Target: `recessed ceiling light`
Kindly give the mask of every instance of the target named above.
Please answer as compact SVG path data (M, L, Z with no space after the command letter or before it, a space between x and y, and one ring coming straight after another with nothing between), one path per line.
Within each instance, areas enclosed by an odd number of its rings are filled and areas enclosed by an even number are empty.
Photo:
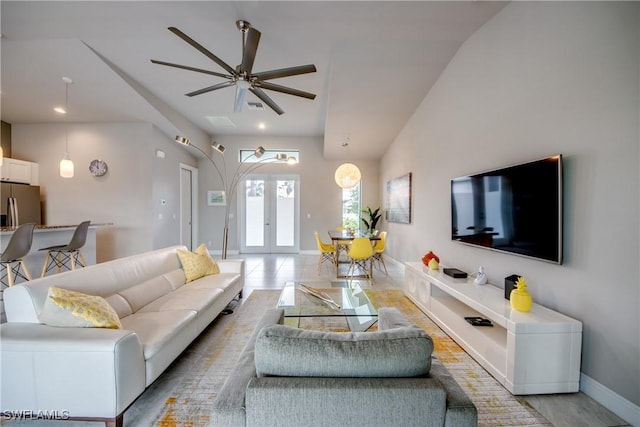
M261 129L266 129L266 124L264 122L260 122L259 124L258 122L258 128Z
M60 114L66 114L66 111L64 107L56 106L58 107L54 107L54 111Z

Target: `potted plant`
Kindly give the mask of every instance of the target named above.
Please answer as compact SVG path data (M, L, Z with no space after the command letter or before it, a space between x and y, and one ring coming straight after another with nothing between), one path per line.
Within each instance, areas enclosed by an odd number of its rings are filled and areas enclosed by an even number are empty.
M361 217L361 219L369 233L374 233L376 229L376 226L381 217L380 210L380 206L373 211L368 205L365 210L363 208L362 212L367 214L368 218Z

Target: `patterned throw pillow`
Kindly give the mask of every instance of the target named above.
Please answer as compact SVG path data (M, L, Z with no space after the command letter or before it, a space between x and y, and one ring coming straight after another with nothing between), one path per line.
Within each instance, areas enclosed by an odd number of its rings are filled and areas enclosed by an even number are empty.
M217 264L210 256L207 248L205 244L201 244L194 252L179 250L177 252L185 274L187 283L210 274L217 274L220 272Z
M97 296L89 295L78 292L55 287L49 287L48 294L42 312L38 319L43 323L51 326L68 327L93 327L100 328L121 329L122 327L118 316L114 309L110 306L104 298Z

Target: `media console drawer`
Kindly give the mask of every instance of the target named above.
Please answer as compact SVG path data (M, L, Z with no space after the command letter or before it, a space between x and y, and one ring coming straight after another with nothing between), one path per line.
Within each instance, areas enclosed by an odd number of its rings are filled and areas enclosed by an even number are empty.
M511 309L509 301L503 298L503 290L491 285L477 285L470 279L454 279L438 271L424 271L422 263L408 262L405 271L405 292L411 300L513 394L537 394L578 392L579 386L582 328L581 322L537 304L533 305L531 312L523 313ZM464 317L483 317L491 320L493 326L472 326Z

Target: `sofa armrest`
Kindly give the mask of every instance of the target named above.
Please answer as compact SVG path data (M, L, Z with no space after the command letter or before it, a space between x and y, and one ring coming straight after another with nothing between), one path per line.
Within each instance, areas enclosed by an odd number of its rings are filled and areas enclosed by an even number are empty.
M139 339L134 332L126 330L87 328L63 328L31 323L8 323L0 325L1 353L1 411L63 411L71 417L87 417L114 418L123 412L145 389L145 363Z
M240 259L234 259L230 260L226 259L224 260L215 260L218 265L221 273L233 273L242 275L244 278L244 260Z
M473 426L477 426L477 409L471 400L452 376L446 368L436 357L432 357L432 361L429 376L434 379L438 380L442 385L446 392L447 398L447 409L444 426L446 427Z
M380 426L404 425L443 426L445 414L445 393L438 381L430 378L328 378L306 377L261 377L252 379L246 391L246 426L298 426L330 427L339 425Z
M236 426L245 426L245 392L250 380L256 376L256 371L254 359L254 352L255 342L258 334L263 327L274 324L279 324L283 323L284 317L284 310L280 309L268 309L264 314L256 326L250 338L244 348L236 364L213 403L212 420L212 424L215 426L231 427Z
M409 326L412 326L413 324L409 322L406 318L398 309L390 307L383 307L378 310L378 330L385 330Z
M473 426L477 425L477 409L471 400L465 393L446 368L435 356L432 356L429 377L437 380L442 384L447 396L447 409L444 426ZM379 311L379 329L384 330L407 326L411 324L401 312L394 308L381 308Z

